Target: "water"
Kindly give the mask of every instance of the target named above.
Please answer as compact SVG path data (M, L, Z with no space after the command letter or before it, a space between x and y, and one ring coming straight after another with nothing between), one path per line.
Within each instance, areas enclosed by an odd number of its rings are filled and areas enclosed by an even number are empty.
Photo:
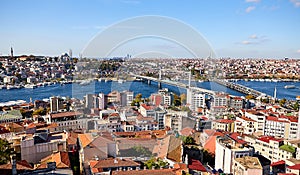
M299 96L300 94L300 82L272 82L254 81L238 81L237 83L254 89L272 96L274 96L274 92L275 88L276 85L277 93L277 98L280 99L286 98L287 99L291 100L295 100L296 96ZM283 87L287 85L295 85L296 88L292 89L286 89Z
M49 86L41 87L34 89L25 89L27 88L10 90L4 89L0 90L0 102L5 102L15 100L24 100L28 102L30 101L30 97L33 101L36 100L41 100L47 98L51 96L64 96L73 97L77 98L82 99L85 94L90 93L98 93L103 92L105 95L114 90L120 91L127 90L133 91L135 95L141 93L145 97L149 97L153 93L158 92L157 83L153 81L151 85L149 85L146 83L134 81L135 82L126 82L122 83L114 82L101 82L95 81L90 84L85 86L74 83L75 84L66 84L62 86L58 84ZM277 88L277 98L295 99L296 95L300 95L300 82L254 82L238 81L237 83L244 85L262 92L272 96L274 91L275 85ZM226 92L233 95L240 96L244 96L244 94L235 91L213 82L193 82L192 85L216 91L221 91ZM162 88L167 88L171 91L178 94L186 93L185 89L175 87L168 85L162 84ZM285 89L284 86L286 85L294 85L297 87L294 89Z

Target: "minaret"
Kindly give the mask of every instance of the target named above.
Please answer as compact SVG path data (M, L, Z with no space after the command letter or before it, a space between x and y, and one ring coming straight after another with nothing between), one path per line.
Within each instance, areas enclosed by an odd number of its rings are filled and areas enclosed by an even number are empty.
M13 47L11 47L11 55L10 55L12 59L13 57Z
M69 49L69 57L72 58L72 49Z
M274 100L276 100L277 96L277 89L275 85L274 94L274 98L273 96Z
M299 107L298 116L298 125L297 129L298 127L297 134L297 139L300 139L300 130L299 125L300 127L300 109Z

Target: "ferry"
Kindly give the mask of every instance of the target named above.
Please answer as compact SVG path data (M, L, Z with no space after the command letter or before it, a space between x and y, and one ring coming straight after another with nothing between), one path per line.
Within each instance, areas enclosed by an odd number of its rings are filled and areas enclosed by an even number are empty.
M285 85L284 88L287 89L293 89L297 87L294 85Z

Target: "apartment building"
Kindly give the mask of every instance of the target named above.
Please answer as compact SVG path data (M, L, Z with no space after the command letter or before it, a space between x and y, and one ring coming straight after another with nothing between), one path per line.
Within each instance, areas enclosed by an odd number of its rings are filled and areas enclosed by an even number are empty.
M241 158L247 156L252 156L254 151L252 147L247 146L246 142L236 137L233 137L226 135L224 137L218 136L216 140L215 161L215 169L220 169L225 173L233 173L234 171L234 159L239 158Z
M234 132L236 132L246 134L251 134L255 132L255 125L256 121L252 119L248 118L244 116L240 116L242 117L236 117L236 120L234 122Z
M224 119L219 119L214 121L213 120L212 127L213 129L218 130L230 132L234 132L234 120Z
M236 175L263 175L263 168L258 158L257 157L245 156L241 158L235 158L233 162L233 174Z

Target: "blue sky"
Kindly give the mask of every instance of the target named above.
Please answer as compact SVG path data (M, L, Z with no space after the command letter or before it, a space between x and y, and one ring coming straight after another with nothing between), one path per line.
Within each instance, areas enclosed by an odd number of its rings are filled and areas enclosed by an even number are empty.
M300 58L300 0L188 0L184 1L168 0L52 0L0 0L0 55L9 55L11 45L14 49L15 55L26 54L49 55L58 55L71 49L73 50L73 55L77 56L89 42L93 38L108 26L125 19L143 15L160 15L177 19L191 26L205 37L219 57L244 58L281 58L285 57L296 58ZM150 47L148 42L147 47Z

